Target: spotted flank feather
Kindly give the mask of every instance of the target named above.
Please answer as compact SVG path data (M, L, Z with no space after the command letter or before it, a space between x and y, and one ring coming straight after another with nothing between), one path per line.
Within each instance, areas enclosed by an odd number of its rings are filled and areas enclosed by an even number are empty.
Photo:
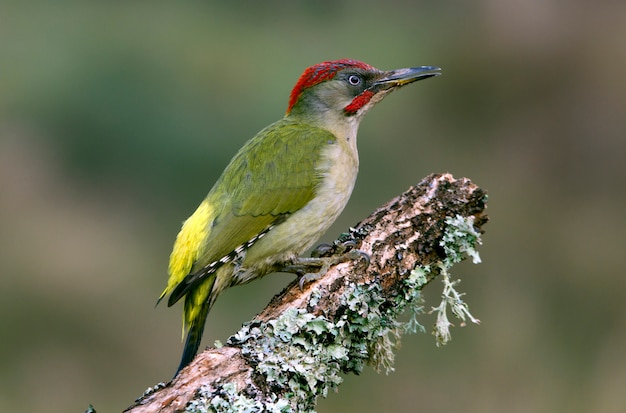
M170 295L168 302L168 307L173 305L185 295L193 287L198 284L208 276L212 274L225 264L235 261L241 261L247 250L259 240L263 237L278 224L283 220L277 220L249 240L238 246L235 249L218 260L212 262L194 273L187 275L183 281L177 285Z

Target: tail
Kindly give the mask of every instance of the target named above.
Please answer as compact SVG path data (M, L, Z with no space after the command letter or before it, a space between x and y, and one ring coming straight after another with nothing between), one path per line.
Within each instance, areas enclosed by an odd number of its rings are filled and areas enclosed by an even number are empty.
M185 343L183 352L180 363L176 371L175 376L194 359L197 354L202 338L206 319L212 304L212 301L207 301L202 304L199 312L190 324Z
M188 326L188 331L181 360L176 372L175 376L194 359L200 346L207 316L217 297L224 287L219 283L218 274L214 273L193 288L188 291L185 297L184 307L183 330Z

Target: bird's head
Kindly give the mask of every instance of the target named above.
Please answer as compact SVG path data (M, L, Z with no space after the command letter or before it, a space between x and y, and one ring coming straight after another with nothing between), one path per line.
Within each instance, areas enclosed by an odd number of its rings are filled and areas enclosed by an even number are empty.
M360 61L347 59L324 62L307 68L297 82L291 93L286 116L299 116L322 124L329 123L347 123L357 126L362 116L388 93L404 85L441 74L441 68L430 66L424 66L386 71L382 71Z

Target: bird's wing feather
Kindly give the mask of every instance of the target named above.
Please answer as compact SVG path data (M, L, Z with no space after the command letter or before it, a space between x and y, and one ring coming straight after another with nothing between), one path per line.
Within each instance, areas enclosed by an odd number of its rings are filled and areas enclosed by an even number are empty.
M206 248L202 258L198 260L197 265L205 266L229 253L255 236L279 219L300 209L308 203L314 196L321 177L317 168L320 160L322 148L336 140L333 134L325 130L284 119L267 127L245 145L231 161L211 192L207 197L210 203L221 206L216 208L219 212L213 223L206 241Z
M204 201L214 213L205 230L206 235L198 245L188 247L189 251L181 251L181 254L193 254L195 258L185 273L179 272L164 294L176 288L178 293L170 297L169 306L175 302L208 274L198 275L206 268L234 251L274 224L303 207L314 197L321 175L318 169L322 148L336 141L335 135L326 130L293 122L286 118L265 128L244 146L231 161Z

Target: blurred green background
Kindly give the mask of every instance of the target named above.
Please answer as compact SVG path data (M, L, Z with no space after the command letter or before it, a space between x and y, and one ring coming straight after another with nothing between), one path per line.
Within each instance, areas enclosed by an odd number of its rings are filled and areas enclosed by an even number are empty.
M0 323L0 411L82 412L91 402L99 412L121 411L153 383L170 378L180 358L180 307L153 306L165 285L168 254L180 224L196 207L235 151L252 135L283 115L291 87L306 67L324 60L351 57L384 69L434 64L444 68L444 76L418 83L391 95L365 118L360 131L361 173L349 206L323 240L327 242L429 173L451 171L457 177L466 176L489 191L489 222L481 251L484 264L456 267L471 310L483 324L454 329L451 345L437 349L430 334L406 336L396 358L396 372L387 376L368 370L360 377L348 376L338 392L319 402L318 411L541 412L623 412L626 407L626 313L624 263L626 235L626 2L580 0L388 1L325 1L298 2L2 2L0 9ZM226 291L210 315L204 341L224 340L261 309L292 277L275 274L253 284ZM437 305L440 289L437 282L425 290L428 305ZM425 315L423 323L429 327L434 319Z

